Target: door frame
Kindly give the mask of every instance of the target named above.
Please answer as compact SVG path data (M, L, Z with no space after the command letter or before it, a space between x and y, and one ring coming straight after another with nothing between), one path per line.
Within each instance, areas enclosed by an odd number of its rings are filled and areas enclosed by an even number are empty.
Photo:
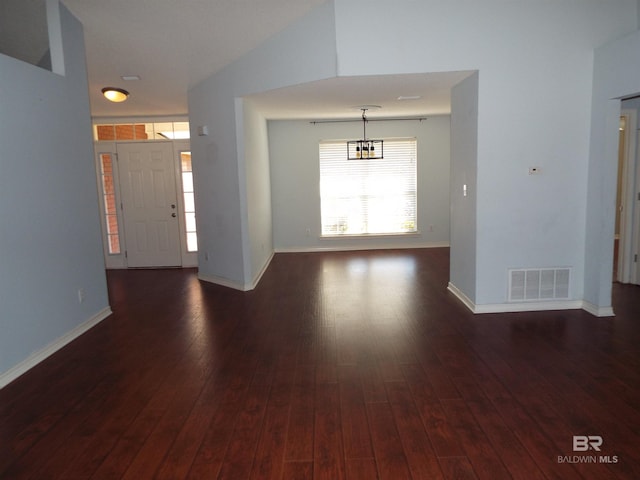
M619 247L617 262L617 281L623 283L638 283L637 263L635 256L638 251L638 209L635 204L638 193L637 168L637 110L622 108L620 116L626 118L626 126L625 145L622 146L623 150L621 193L621 205Z
M100 223L102 234L104 260L106 269L123 269L128 268L127 266L125 253L126 249L126 243L123 234L123 221L121 204L120 199L121 197L116 142L100 141L101 142L94 142L94 155L96 171L98 193L99 197ZM101 162L100 156L103 154L109 154L112 159L112 172L115 190L117 210L116 210L120 247L120 253L116 254L109 253L108 241L105 223L105 217L104 194L101 176Z
M633 221L632 227L629 229L632 236L632 244L633 254L629 260L631 267L630 283L640 285L640 197L640 150L638 147L640 144L640 130L636 130L634 135L635 139L636 149L634 158L635 168L635 187L631 196L632 205L634 211L632 215Z
M123 214L121 202L121 194L119 170L117 155L117 143L151 143L156 141L134 140L125 140L121 142L113 141L94 141L94 159L96 167L96 175L98 192L100 197L99 205L100 211L100 223L102 231L104 262L106 269L124 269L129 268L125 253L127 249L123 226ZM101 175L100 154L111 154L113 159L113 172L116 196L118 226L120 234L120 254L110 254L108 250L107 236L104 221L105 213ZM182 268L197 267L197 252L187 252L184 213L184 203L179 151L190 150L190 140L164 140L172 144L175 186L177 195L177 211L179 223L179 239Z
M173 140L174 164L177 196L178 214L180 229L181 259L183 268L192 267L197 267L198 263L198 252L187 252L185 209L183 189L181 161L180 152L191 151L190 140Z

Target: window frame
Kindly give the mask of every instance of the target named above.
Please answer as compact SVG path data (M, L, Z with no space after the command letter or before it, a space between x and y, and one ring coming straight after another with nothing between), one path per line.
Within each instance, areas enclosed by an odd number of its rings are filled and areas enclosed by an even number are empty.
M122 223L121 216L119 184L119 180L117 176L117 158L115 153L107 151L97 151L98 169L98 176L100 181L99 190L101 197L101 222L104 233L104 238L106 242L104 247L107 255L111 257L121 256L123 252ZM104 157L109 157L111 165L111 173L105 175ZM104 179L108 176L111 176L112 187L112 191L107 192L107 186ZM110 227L109 217L114 217L116 233L111 233ZM113 195L113 212L111 212L107 203L107 196ZM112 251L111 237L115 237L118 249L117 251Z
M345 238L381 236L406 236L419 235L418 214L418 152L417 137L396 137L384 138L385 146L385 159L369 159L347 160L346 140L323 140L319 142L320 217L320 238ZM343 233L326 227L330 222L327 218L327 201L339 201L339 197L327 197L326 193L327 187L322 183L326 178L327 163L323 163L323 150L327 147L332 150L329 161L333 161L341 168L348 169L353 166L349 174L355 179L360 168L366 170L368 165L385 164L382 169L389 173L394 174L393 169L387 162L398 161L399 153L406 153L408 158L404 161L412 166L412 171L409 176L409 197L412 197L407 208L411 209L413 213L404 222L411 222L412 226L406 228L400 227L396 230L371 227L370 207L388 202L380 195L362 194L369 189L365 186L360 194L342 198L353 204L360 204L354 208L360 213L350 214L351 218L366 217L358 224L363 226L363 231L354 231L347 226ZM406 185L402 185L406 180L397 177L396 188L386 194L398 197L399 193L406 189ZM368 179L366 183L375 183L376 177L380 183L382 172L378 172L372 176L364 177ZM397 202L407 201L401 196L396 199ZM333 214L335 221L340 216ZM341 173L336 171L333 175L337 176ZM339 223L332 223L339 228ZM398 221L403 218L400 214ZM340 174L347 175L347 171ZM384 223L379 220L377 223Z
M184 249L187 254L198 254L197 223L195 208L195 189L193 185L194 181L193 176L193 168L191 158L191 148L188 149L178 149L179 179L179 191L181 199L179 203L181 208L184 225L181 229L181 235L183 235ZM189 154L190 170L183 170L183 155ZM193 198L193 211L187 211L187 196L190 194ZM194 230L190 230L187 218L188 214L193 214ZM195 237L195 249L190 249L190 233ZM191 186L191 190L187 190L185 186L185 174L189 179Z

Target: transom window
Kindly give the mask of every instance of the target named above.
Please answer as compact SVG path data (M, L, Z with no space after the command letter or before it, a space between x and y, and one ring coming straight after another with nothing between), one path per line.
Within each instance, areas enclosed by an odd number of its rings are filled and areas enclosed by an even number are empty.
M417 232L417 142L415 138L407 139L384 139L384 159L369 159L347 160L346 141L324 141L319 144L322 236L382 234L404 234Z
M94 139L97 141L115 141L138 140L181 140L190 138L189 122L157 122L153 123L120 123L114 124L110 123L94 124Z

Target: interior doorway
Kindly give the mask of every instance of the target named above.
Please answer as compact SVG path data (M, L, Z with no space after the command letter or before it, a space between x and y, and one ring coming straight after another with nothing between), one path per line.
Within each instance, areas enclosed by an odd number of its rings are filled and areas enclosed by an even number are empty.
M638 139L637 122L637 115L639 104L635 106L634 102L623 102L620 117L618 151L618 164L614 250L613 282L640 284L640 276L638 270L638 249L640 230L638 197L640 188L640 179L637 164L637 143Z

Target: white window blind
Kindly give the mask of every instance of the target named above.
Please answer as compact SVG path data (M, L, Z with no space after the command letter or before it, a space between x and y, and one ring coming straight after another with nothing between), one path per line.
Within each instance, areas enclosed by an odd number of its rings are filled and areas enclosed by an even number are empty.
M384 139L384 159L375 159L347 160L346 141L329 141L321 142L319 148L322 236L345 235L389 234L412 233L417 231L417 142L415 138L408 139Z

